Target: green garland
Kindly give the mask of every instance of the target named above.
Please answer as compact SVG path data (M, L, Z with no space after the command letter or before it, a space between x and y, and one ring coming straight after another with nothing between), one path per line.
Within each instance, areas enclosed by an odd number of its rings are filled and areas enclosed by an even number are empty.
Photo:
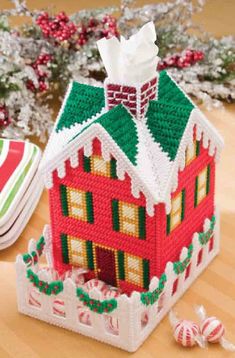
M34 273L31 269L28 269L27 272L27 277L31 283L33 283L34 286L37 287L40 292L44 293L49 296L53 294L56 295L63 291L63 282L61 281L53 281L50 283L44 281L39 279L38 275Z
M209 230L206 232L199 233L199 241L201 245L206 245L209 240L213 234L216 219L214 215L213 215L211 219L210 226Z
M173 268L175 273L178 274L183 273L185 269L186 269L190 262L190 260L192 256L193 248L193 244L190 244L188 248L188 252L187 256L182 262L180 261L175 261L173 264Z
M165 286L165 284L167 280L166 274L164 272L160 277L158 286L154 291L142 292L141 295L141 302L145 305L153 304L157 301Z
M77 296L81 302L90 309L90 310L100 314L105 313L109 313L116 309L117 307L117 300L113 298L114 299L100 301L95 299L90 298L89 294L86 292L81 288L77 288Z
M41 236L37 242L36 246L36 250L38 251L32 251L31 254L27 253L26 253L22 255L23 259L23 260L27 266L28 267L32 266L33 263L34 265L38 263L38 256L39 258L42 254L45 244L45 240L44 236Z
M92 299L89 294L80 287L76 289L76 293L79 300L92 311L100 314L105 313L109 313L117 308L117 300L113 298L114 299L99 301L101 300ZM48 295L57 295L64 290L63 281L53 281L50 283L40 280L37 274L30 269L27 269L27 277L39 291ZM140 295L141 297L141 302L145 305L152 305L158 300L161 293L163 292L167 278L164 272L159 279L158 287L153 291L142 292ZM37 243L36 247L36 251L31 252L31 254L28 253L23 255L23 259L28 268L30 266L38 262L38 257L40 257L43 251L45 244L45 240L43 236L41 236ZM193 244L190 244L188 248L188 253L186 258L182 261L177 261L173 263L174 271L178 276L181 272L182 274L189 264L192 256L193 250ZM210 228L205 232L199 233L199 241L202 246L206 245L211 237L212 237L216 219L213 214L210 224Z

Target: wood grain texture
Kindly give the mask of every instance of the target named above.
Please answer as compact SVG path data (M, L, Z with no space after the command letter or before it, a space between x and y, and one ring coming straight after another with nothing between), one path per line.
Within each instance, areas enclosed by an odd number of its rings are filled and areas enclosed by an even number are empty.
M89 338L61 329L22 315L17 312L15 286L15 275L13 262L17 253L22 253L26 250L28 241L31 237L38 238L42 231L44 224L49 222L49 215L47 193L44 192L32 217L20 238L13 246L6 250L0 252L0 280L1 284L0 309L0 357L24 358L29 357L59 357L64 358L79 357L104 358L112 355L113 358L130 356L129 354L120 350L98 342ZM192 307L196 304L204 304L209 313L217 316L225 323L227 330L227 337L235 342L235 242L234 238L235 228L235 157L235 106L227 106L221 110L216 110L206 113L209 119L225 138L225 147L217 171L217 199L221 212L221 250L220 254L197 280L176 305L176 309L181 317L195 319ZM183 357L187 354L193 357L208 358L226 357L235 356L224 351L216 345L210 345L209 349L203 350L197 347L189 350L182 348L174 342L168 320L165 318L139 350L131 356L144 358L157 357ZM231 0L208 0L205 11L196 17L197 23L205 23L207 29L217 34L234 33L234 21L233 16L235 9L235 2ZM64 9L69 12L74 12L77 8L101 6L111 4L108 0L92 1L88 3L84 0L77 2L70 0L64 1L58 0L54 1L56 10ZM29 1L32 7L44 7L48 4L48 0L42 0L34 1ZM0 8L9 7L9 1L1 0ZM116 0L112 3L119 3Z

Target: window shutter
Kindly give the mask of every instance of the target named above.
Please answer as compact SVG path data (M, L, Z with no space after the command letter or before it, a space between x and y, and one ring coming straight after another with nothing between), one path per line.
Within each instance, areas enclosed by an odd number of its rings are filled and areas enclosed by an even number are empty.
M67 235L65 234L61 234L61 241L62 255L63 263L68 264L69 264L69 257L68 248Z
M171 222L171 218L169 213L167 216L167 221L166 219L167 223L166 222L167 225L166 226L167 236L170 232Z
M87 216L87 220L89 223L93 223L94 221L93 206L93 202L92 193L90 192L86 192L86 200Z
M87 256L87 260L88 268L92 270L94 270L94 266L93 253L92 242L90 241L86 241L86 246Z
M210 165L208 165L207 170L207 175L206 190L206 194L208 194L210 190Z
M146 235L146 211L144 207L140 207L138 208L139 220L139 238L144 239L145 239Z
M113 230L115 231L119 231L119 204L118 200L114 200L116 199L112 200L112 214Z
M111 178L116 179L117 179L117 174L116 165L116 161L113 157L110 162L110 174Z
M84 162L84 171L87 172L91 172L91 161L90 157L86 157L85 154L83 158Z
M196 141L196 156L198 157L200 153L200 141Z
M124 259L124 252L122 251L118 251L118 262L119 278L121 280L125 280L125 274Z
M143 285L144 289L148 289L149 287L149 280L150 282L149 273L149 260L145 259L143 259Z
M68 211L67 194L67 190L65 185L60 185L60 194L61 200L62 212L64 216L68 216Z
M194 207L198 206L197 205L198 198L197 200L198 194L198 175L195 180L195 185L194 200Z
M185 214L185 189L183 189L182 192L181 208L181 222L183 221Z

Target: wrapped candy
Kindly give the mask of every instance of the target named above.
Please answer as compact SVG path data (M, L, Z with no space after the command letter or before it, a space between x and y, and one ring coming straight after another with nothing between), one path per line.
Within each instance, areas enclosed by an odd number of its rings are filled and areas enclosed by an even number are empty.
M59 316L64 317L65 317L65 305L63 300L57 298L57 299L54 300L53 305L53 313Z
M229 351L235 351L235 346L224 338L225 329L224 326L220 320L213 316L211 317L207 317L205 309L203 306L197 306L195 310L199 317L201 321L201 325L200 327L201 333L207 342L214 343L220 343L221 346L225 349Z
M170 310L169 317L170 323L173 329L173 333L175 340L183 346L186 347L191 347L197 344L201 347L203 348L205 347L205 343L200 333L200 329L198 325L195 323L189 320L184 320L178 319L176 315L171 311Z
M91 325L91 314L89 310L82 305L80 303L77 307L78 313L78 318L80 322L86 325Z
M96 278L94 278L88 281L84 284L84 289L89 292L90 291L94 288L96 288L103 293L104 292L107 290L107 285L102 281Z

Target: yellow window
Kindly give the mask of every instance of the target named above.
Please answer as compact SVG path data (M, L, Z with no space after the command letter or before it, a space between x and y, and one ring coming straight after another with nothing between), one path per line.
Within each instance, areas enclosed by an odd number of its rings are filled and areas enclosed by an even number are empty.
M127 254L125 254L125 277L126 281L142 287L143 283L143 261L141 258Z
M120 201L119 204L119 208L120 228L120 232L121 232L138 237L139 235L139 221L138 206L128 203Z
M186 150L186 165L188 165L198 156L199 152L199 148L200 142L195 140L194 140L193 144L189 146L188 147Z
M210 180L210 167L209 165L204 169L202 170L196 178L195 187L195 206L196 206L206 197L209 192Z
M94 155L92 156L91 157L91 172L94 174L102 175L108 177L110 177L110 163L109 161L105 161L101 156Z
M78 238L72 237L73 236L68 236L67 238L68 242L69 258L69 263L75 266L79 266L87 268L87 258L86 247L86 243L85 241Z
M92 155L89 157L84 156L84 170L85 172L89 172L96 175L103 176L110 178L117 179L116 165L116 161L113 157L110 161L105 161L102 156L98 155Z
M68 208L69 216L83 221L87 221L87 216L86 197L86 192L71 188L67 188L68 202Z
M169 215L167 215L167 234L168 234L173 230L181 223L184 218L185 198L185 189L184 189L174 197L172 198L171 203L171 211Z

